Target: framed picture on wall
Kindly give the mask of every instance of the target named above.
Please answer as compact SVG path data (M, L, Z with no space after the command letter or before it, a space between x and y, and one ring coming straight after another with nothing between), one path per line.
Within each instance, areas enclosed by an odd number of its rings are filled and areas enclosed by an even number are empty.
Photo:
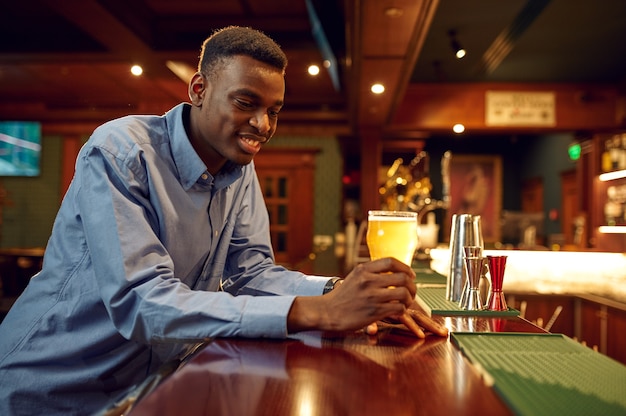
M485 243L500 241L500 217L502 205L502 160L500 155L465 155L453 153L450 162L450 206L446 215L446 236L449 237L452 218L452 214L466 214L481 215L481 226Z

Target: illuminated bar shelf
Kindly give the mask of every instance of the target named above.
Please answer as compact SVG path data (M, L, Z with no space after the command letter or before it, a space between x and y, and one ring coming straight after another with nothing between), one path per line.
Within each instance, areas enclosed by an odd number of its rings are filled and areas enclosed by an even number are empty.
M604 173L599 175L598 178L601 182L606 182L626 178L626 170L618 170ZM626 234L626 225L618 225L614 226L605 225L598 227L598 232L605 234Z
M601 226L599 227L599 231L600 233L609 234L626 234L626 226Z
M615 171L604 173L600 175L599 176L599 180L604 182L623 178L626 178L626 170L618 170L620 171Z

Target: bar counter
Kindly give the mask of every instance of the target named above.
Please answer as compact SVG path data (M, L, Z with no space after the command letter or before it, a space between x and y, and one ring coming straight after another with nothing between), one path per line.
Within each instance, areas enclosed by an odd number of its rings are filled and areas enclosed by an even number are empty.
M446 339L428 333L426 339L418 339L402 325L379 323L379 333L369 336L363 331L337 333L305 332L293 335L286 339L266 339L216 338L203 343L185 347L185 352L102 412L102 416L125 415L139 416L146 415L269 415L273 416L382 415L522 415L587 414L626 415L626 366L586 347L561 334L552 334L519 316L519 311L458 311L437 298L432 313L434 319L446 326L451 333ZM417 269L418 298L429 291L441 297L443 276L429 269ZM425 298L425 307L432 299Z
M483 379L480 372L449 339L430 335L425 339L417 339L402 327L383 323L378 334L372 337L361 331L346 333L305 332L284 340L262 339L214 339L202 345L184 360L178 368L151 392L137 391L125 405L131 406L134 400L139 399L130 415L278 415L412 415L417 414L440 415L508 415L513 413ZM542 329L518 317L496 317L455 316L451 317L436 317L452 331L465 332L518 332L545 333Z

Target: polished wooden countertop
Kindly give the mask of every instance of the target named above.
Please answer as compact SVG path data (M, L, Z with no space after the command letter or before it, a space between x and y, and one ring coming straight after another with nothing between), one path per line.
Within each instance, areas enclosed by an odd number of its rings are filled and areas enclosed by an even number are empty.
M430 335L425 339L417 339L401 327L383 324L377 336L370 336L361 331L346 333L305 332L285 340L265 339L215 339L203 345L186 359L181 366L135 405L131 415L301 415L413 415L417 414L440 415L505 415L513 413L483 380L480 373L448 339ZM452 332L523 332L540 333L544 330L518 317L436 316ZM134 396L139 398L145 391Z

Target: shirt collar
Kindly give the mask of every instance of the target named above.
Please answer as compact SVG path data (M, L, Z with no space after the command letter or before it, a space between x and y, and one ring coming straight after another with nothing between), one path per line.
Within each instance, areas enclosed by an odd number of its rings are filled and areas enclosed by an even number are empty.
M179 173L181 183L185 189L190 189L201 177L204 173L208 173L207 168L192 146L184 126L183 117L185 107L190 107L189 103L181 103L173 108L165 114L166 122L171 145L173 159ZM218 187L224 187L229 185L242 175L242 167L231 162L227 162L216 176L214 184Z

